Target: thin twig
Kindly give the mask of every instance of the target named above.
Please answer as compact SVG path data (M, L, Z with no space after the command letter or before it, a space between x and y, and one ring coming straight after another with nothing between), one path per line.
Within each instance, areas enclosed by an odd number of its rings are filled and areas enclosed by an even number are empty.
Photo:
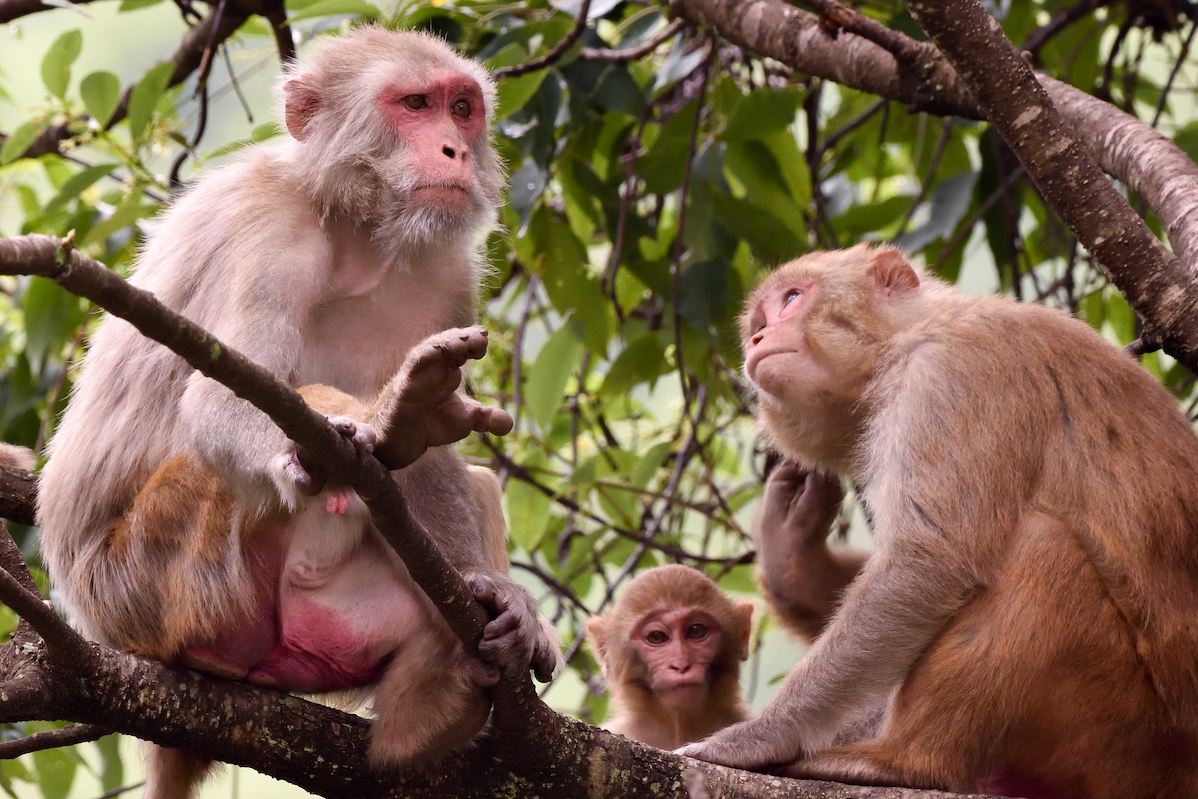
M685 23L681 18L676 18L665 28L655 36L643 43L634 47L619 49L581 47L579 55L580 60L602 60L623 63L639 59L649 54L663 43L673 37L684 27Z
M1184 42L1180 53L1176 59L1165 85L1161 92L1151 125L1154 129L1159 123L1177 75L1185 62L1196 32L1198 32L1198 22L1192 22L1189 33Z
M544 68L553 64L562 57L581 36L587 21L591 0L582 0L576 23L569 33L553 48L544 56L519 65L495 69L492 74L495 79L518 76Z
M23 587L15 576L4 570L0 570L0 601L14 611L40 635L46 644L47 659L57 668L70 669L84 667L92 663L96 656L93 646L63 620L37 595Z
M962 244L963 240L971 234L976 224L1015 183L1024 173L1023 165L1017 165L991 194L976 210L965 223L959 225L953 236L943 248L933 270L939 272L954 249Z
M59 729L40 732L21 738L0 743L0 760L9 760L29 753L94 741L111 733L111 731L95 725L87 724L76 724Z
M1023 46L1023 50L1037 57L1040 50L1050 40L1071 24L1090 14L1098 8L1110 4L1114 0L1085 0L1067 9L1063 9L1048 23L1032 32Z
M918 194L912 203L908 206L904 215L898 226L896 236L900 235L905 232L906 228L915 212L924 201L931 189L931 185L943 154L951 136L953 117L945 117L942 122L941 132L932 154Z

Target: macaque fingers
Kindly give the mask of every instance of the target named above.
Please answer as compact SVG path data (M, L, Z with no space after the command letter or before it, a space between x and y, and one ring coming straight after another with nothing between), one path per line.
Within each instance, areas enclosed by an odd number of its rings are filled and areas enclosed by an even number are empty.
M529 592L500 572L472 572L463 576L476 598L486 609L491 620L486 626L478 647L480 656L486 662L496 665L506 674L517 676L532 667L539 678L554 671L560 658L551 635L538 617L536 604Z
M740 769L759 771L791 763L799 759L802 753L785 742L796 739L793 732L784 728L790 725L779 724L765 718L758 718L731 725L701 741L689 744L676 750L676 754Z

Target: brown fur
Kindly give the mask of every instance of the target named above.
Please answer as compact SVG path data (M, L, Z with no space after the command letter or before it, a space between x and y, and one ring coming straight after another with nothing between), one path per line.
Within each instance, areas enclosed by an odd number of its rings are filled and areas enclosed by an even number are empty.
M782 267L752 294L744 319L746 372L760 391L759 424L777 448L804 467L846 474L862 486L874 516L876 549L811 651L785 680L759 719L725 731L685 753L735 766L787 765L791 774L1039 797L1193 797L1198 787L1198 441L1170 395L1138 365L1083 323L1046 308L963 295L915 270L895 250L861 248L814 254ZM844 732L883 708L880 725L846 747Z
M700 739L732 723L746 719L750 714L739 688L740 663L747 658L753 605L745 600L733 602L705 574L680 564L647 569L627 584L606 616L592 616L587 623L588 640L601 665L611 696L612 710L604 727L626 737L667 750ZM689 706L681 708L664 703L651 686L651 666L644 661L631 640L634 629L651 611L691 608L705 611L713 616L723 637L721 650L708 667L706 693Z

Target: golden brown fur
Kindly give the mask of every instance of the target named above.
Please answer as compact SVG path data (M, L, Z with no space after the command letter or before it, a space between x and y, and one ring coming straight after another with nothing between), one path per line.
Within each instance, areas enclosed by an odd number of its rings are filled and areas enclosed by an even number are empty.
M753 605L746 601L731 601L705 574L680 564L647 569L627 584L606 616L592 616L587 623L588 639L600 663L610 693L612 710L604 727L626 737L669 750L702 738L750 715L739 689L739 664L747 658ZM668 664L648 661L637 644L637 628L651 613L682 613L682 624L701 618L715 629L710 634L720 636L713 660L703 663L705 687L680 700L670 701L660 687L655 688L655 670L665 669ZM697 656L702 662L706 653Z
M779 450L805 467L845 474L861 485L873 514L877 546L822 635L780 688L758 720L734 727L684 751L707 760L752 767L786 763L789 772L848 780L1042 797L1172 797L1198 794L1198 441L1169 394L1135 362L1084 324L1055 311L1005 300L969 298L916 271L895 250L858 248L810 255L781 268L752 294L744 319L746 372L760 392L760 427ZM844 732L883 707L882 724L846 747Z

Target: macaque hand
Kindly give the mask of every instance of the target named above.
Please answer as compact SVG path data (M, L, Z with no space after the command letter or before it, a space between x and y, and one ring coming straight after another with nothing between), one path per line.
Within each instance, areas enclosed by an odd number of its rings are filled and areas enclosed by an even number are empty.
M380 437L378 432L372 425L349 416L337 415L326 416L328 423L353 445L360 456L373 453Z
M375 454L390 469L401 468L413 462L429 448L454 443L474 431L504 435L512 430L512 417L502 409L483 405L456 392L462 378L461 367L469 360L482 358L488 346L487 331L480 326L443 331L426 339L409 353L397 382L398 388L385 405L383 426L387 432L383 440L376 445Z
M772 472L765 486L759 526L763 538L777 539L778 545L798 550L811 545L822 545L826 539L844 496L839 480L803 469L792 461L784 461Z
M800 759L803 755L802 748L798 742L799 732L792 725L780 719L763 717L733 724L703 740L675 749L676 754L740 769L759 771L765 771L777 766L788 765Z
M273 479L283 505L292 511L301 505L302 498L316 495L322 490L327 479L327 473L320 464L312 462L305 463L299 448L294 442L288 440L282 453L274 457L271 470Z
M484 606L490 618L478 646L480 656L486 663L493 664L508 676L519 676L531 668L539 681L548 682L562 665L562 661L555 634L550 626L541 622L536 604L530 593L504 573L493 570L467 572L462 576L478 602Z

